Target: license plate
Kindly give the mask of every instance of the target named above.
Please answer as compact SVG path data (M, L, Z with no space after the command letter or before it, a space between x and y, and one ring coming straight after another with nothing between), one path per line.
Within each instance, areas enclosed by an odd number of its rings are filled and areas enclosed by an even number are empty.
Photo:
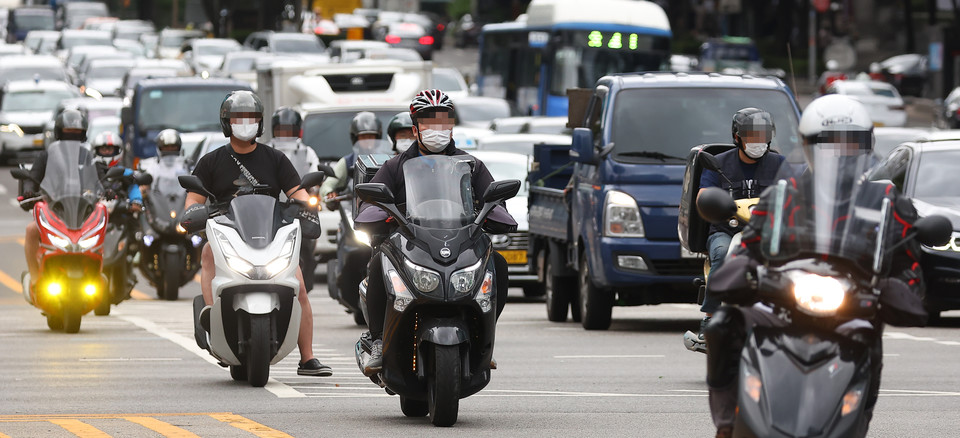
M703 254L692 252L681 246L680 248L680 252L681 258L703 258L704 256Z
M42 146L43 144L43 139L41 138L35 138L33 141L33 145L36 146Z
M527 254L526 250L504 250L502 251L498 251L505 259L507 263L512 265L523 264L527 264Z

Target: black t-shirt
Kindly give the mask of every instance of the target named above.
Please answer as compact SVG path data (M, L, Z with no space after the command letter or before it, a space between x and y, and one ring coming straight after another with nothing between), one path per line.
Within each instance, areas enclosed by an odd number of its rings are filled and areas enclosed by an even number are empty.
M200 179L205 188L209 191L222 203L230 200L241 188L251 188L252 184L241 172L239 167L231 155L235 156L259 184L269 186L269 194L278 198L281 191L285 193L298 185L300 181L297 170L283 153L269 146L258 143L256 148L251 152L244 154L236 154L229 144L219 148L201 157L192 173Z

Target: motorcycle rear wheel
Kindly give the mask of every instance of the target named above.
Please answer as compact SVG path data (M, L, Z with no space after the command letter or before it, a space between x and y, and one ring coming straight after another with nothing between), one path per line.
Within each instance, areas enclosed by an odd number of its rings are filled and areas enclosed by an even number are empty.
M163 281L163 299L170 301L176 301L178 298L180 282L180 269L182 269L182 265L175 264L171 262L179 261L174 257L168 256L168 263L164 266Z
M246 354L246 360L244 366L247 370L247 379L252 387L264 387L269 378L270 363L271 357L270 353L271 347L271 327L269 315L250 315L249 332L249 339Z
M405 416L410 417L423 417L429 414L428 402L420 400L414 400L400 395L400 403L401 409Z
M434 355L431 373L427 383L427 402L431 422L437 427L448 427L453 425L457 422L458 413L461 377L461 364L459 350L459 346L451 346L435 345L434 350Z
M238 381L247 381L247 368L243 365L229 365L230 374L233 380Z
M98 305L94 310L95 315L100 316L106 316L110 314L111 310L111 301L108 297L104 297Z

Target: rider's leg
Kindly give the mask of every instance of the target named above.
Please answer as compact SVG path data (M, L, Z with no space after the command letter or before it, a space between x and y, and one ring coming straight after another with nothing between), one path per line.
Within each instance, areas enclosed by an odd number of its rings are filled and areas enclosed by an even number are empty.
M40 238L39 230L36 222L29 222L26 228L24 243L25 256L31 278L31 282L35 282L39 274L39 261L38 257Z
M711 266L711 275L723 264L727 251L732 239L730 235L724 232L715 232L708 236L708 249ZM718 310L721 304L721 300L708 292L704 296L703 304L700 310L709 317Z
M372 339L381 339L382 337L386 307L386 295L385 286L382 273L381 254L378 250L371 258L368 267L366 298L366 305L367 313L365 316Z
M215 275L215 261L210 244L204 244L204 245L201 251L201 289L205 305L209 306L213 304L212 289L212 281Z
M314 358L312 346L313 336L313 314L312 309L303 280L300 268L298 267L296 274L299 284L299 289L298 298L301 308L301 317L298 341L298 346L302 363Z

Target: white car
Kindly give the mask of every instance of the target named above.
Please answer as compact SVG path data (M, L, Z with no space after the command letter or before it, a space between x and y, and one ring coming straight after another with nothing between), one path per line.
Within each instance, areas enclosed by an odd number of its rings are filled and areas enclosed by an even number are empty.
M432 83L433 88L439 89L445 92L450 98L455 100L468 97L469 95L469 89L463 76L458 70L451 68L433 68Z
M537 134L503 134L499 135L490 136L479 139L477 147L478 151L493 151L514 153L532 157L534 145L538 144L561 145L571 145L573 137L565 135Z
M825 94L836 94L845 95L857 100L865 106L875 126L884 126L901 127L906 124L907 117L904 100L893 85L878 81L864 81L838 80L831 83Z

